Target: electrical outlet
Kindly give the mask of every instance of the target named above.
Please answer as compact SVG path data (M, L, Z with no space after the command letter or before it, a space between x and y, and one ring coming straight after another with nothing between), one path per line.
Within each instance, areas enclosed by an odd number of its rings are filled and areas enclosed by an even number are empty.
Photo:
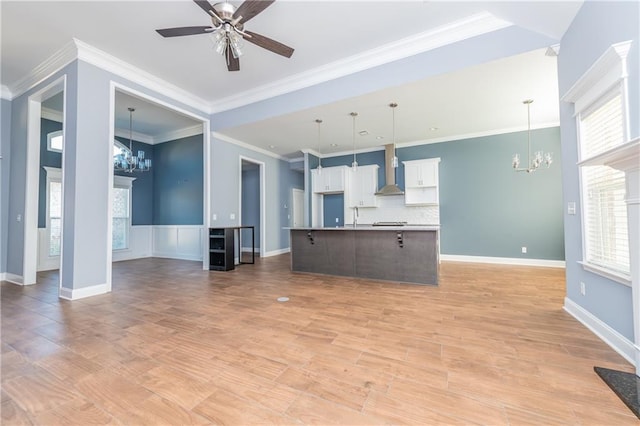
M235 220L235 213L231 213L230 215L230 219L233 220Z
M524 246L521 248L521 252L524 254L528 253L527 252L527 248L528 247Z
M570 215L576 215L576 203L574 202L568 202L567 209L567 214Z
M217 214L214 213L212 217L213 221L216 221L217 219Z
M335 220L336 223L339 223L339 218L336 217Z
M580 291L581 295L585 296L586 294L586 286L584 282L580 282Z

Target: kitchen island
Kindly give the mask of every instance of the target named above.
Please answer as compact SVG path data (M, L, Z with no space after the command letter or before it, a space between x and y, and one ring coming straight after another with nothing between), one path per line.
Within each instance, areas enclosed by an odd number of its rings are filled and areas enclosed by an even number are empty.
M381 226L359 225L355 227L318 228L312 227L290 228L291 240L291 271L376 279L408 283L437 285L439 268L439 226Z

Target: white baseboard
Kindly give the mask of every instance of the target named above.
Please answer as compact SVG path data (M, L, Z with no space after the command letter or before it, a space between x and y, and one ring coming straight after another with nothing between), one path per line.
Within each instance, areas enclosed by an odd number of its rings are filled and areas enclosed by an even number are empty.
M24 281L23 276L17 275L10 273L6 272L1 274L2 281L6 281L17 285L24 285Z
M634 366L634 355L635 351L633 342L632 342L585 309L567 297L564 298L564 310L571 315L586 327L629 362Z
M269 257L283 254L291 252L290 251L290 247L287 247L287 248L276 250L265 252L264 257Z
M246 252L251 253L252 251L250 247L242 247L241 250L242 252ZM255 247L253 251L253 252L258 254L260 253L260 249L259 247Z
M101 284L77 289L60 288L59 297L63 299L70 300L76 300L89 297L107 293L108 292L108 288L107 284Z
M203 260L202 256L192 255L188 254L172 253L163 253L155 252L149 257L164 258L183 260L197 261L202 262Z
M565 261L538 259L512 258L494 257L477 256L455 255L441 254L440 259L444 261L477 263L498 264L511 265L547 267L560 268L565 268Z

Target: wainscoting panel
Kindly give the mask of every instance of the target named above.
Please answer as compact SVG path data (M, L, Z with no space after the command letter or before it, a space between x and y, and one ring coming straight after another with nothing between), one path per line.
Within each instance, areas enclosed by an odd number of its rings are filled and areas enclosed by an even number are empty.
M129 241L129 248L127 249L113 251L112 260L117 261L129 260L147 257L150 257L152 252L152 231L153 227L149 225L142 225L138 226L133 226L130 228Z
M164 225L162 226L153 226L153 243L152 256L198 261L202 261L204 231L204 227L196 225Z

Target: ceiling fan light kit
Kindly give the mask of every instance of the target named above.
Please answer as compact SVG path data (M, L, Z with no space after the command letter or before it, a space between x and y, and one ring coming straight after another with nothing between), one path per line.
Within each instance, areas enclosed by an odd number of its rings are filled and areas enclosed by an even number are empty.
M226 58L227 67L229 71L240 71L239 57L243 55L243 41L246 40L260 47L285 57L290 58L294 52L293 48L254 32L244 30L244 24L270 6L276 0L247 0L237 8L228 2L216 3L212 5L206 0L192 0L209 15L213 26L199 26L168 28L155 30L164 37L172 37L202 34L209 34L214 44L215 51Z

